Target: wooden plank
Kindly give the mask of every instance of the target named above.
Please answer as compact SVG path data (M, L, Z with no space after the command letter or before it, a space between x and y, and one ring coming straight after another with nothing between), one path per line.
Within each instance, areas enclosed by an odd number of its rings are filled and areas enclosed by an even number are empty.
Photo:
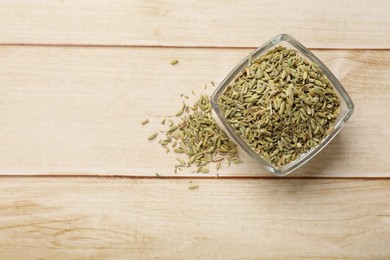
M2 47L0 49L0 129L0 173L5 174L112 174L138 176L173 175L176 154L167 154L156 141L146 141L150 133L163 128L160 120L175 114L181 106L180 93L192 95L190 90L212 94L211 80L217 83L247 54L247 50L147 48L85 48L35 47ZM390 51L315 51L343 83L356 105L355 113L345 127L332 143L302 169L297 171L295 176L371 177L390 177L390 167L388 163L389 145L389 124L390 112L389 89ZM271 176L253 160L240 151L245 163L228 167L223 165L219 176ZM175 66L170 65L171 58L177 58L181 61ZM180 176L195 175L187 168ZM150 123L144 126L139 123L149 117ZM212 169L208 176L212 177L217 173ZM203 87L206 83L210 86L206 91Z
M274 1L221 1L111 1L95 0L81 1L75 0L59 1L45 0L39 1L17 0L5 0L0 2L0 43L48 44L139 45L204 46L258 46L280 33L290 33L310 48L390 48L390 30L389 1L383 0L369 1L305 0L298 3L286 0Z
M0 178L0 258L5 259L60 258L75 259L116 259L143 258L182 259L195 258L199 259L254 258L294 258L301 257L314 259L327 258L390 258L390 200L390 181L376 180L294 180L290 179L258 180L195 180L191 183L186 180L158 180L74 178ZM188 190L193 185L200 186L195 190Z

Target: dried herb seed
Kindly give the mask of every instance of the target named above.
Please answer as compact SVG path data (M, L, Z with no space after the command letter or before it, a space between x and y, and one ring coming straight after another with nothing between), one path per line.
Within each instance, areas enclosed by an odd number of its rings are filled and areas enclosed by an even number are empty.
M340 100L326 76L317 64L310 62L296 51L279 46L256 58L250 55L247 66L224 90L218 99L219 106L227 121L241 138L262 158L276 166L280 167L295 160L302 154L317 146L331 131L340 112ZM227 162L240 163L240 159L230 155ZM228 151L222 145L219 150L223 153Z
M175 166L174 173L182 167L186 167L193 165L197 167L197 172L208 173L209 169L204 166L210 163L216 163L219 170L221 162L225 157L234 158L236 163L240 163L241 161L238 156L238 152L237 147L218 126L211 115L211 105L209 96L202 94L189 110L187 105L183 103L181 110L176 115L181 116L177 123L170 119L166 133L166 139L159 142L166 150L170 146L175 153L187 155L187 158L177 158L179 164Z
M158 132L156 132L152 134L148 137L148 140L152 140L156 138L158 134Z
M194 185L187 188L190 190L195 190L199 188L199 185Z

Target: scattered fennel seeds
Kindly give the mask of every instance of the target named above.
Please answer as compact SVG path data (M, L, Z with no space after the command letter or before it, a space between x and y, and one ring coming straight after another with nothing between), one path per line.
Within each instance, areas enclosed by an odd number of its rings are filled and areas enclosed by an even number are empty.
M258 154L265 160L278 167L282 166L297 159L300 155L307 152L319 144L331 131L340 112L340 101L329 80L320 69L318 65L310 62L304 58L296 51L279 46L256 58L249 59L247 67L230 83L219 97L218 102L220 108L228 122L239 136ZM236 163L233 158L232 162Z
M203 173L208 173L209 171L209 169L205 167L198 167L200 168L196 171Z
M179 63L180 62L176 59L172 60L170 63L172 64L170 65L175 65Z
M169 127L165 134L165 139L160 140L160 144L167 149L169 145L175 153L186 155L186 158L177 158L178 163L175 167L175 173L183 167L189 167L193 165L197 167L197 172L206 173L210 171L204 166L210 163L219 163L218 170L221 162L224 158L238 163L241 162L237 153L237 147L228 137L225 132L218 127L211 115L211 104L208 95L201 95L199 98L190 108L184 102L179 112L175 115L180 117L179 122L175 124L174 120L169 120Z
M199 185L194 185L187 188L190 190L195 190L199 188Z
M152 140L156 138L158 134L158 132L156 132L152 134L148 137L148 140Z
M149 119L146 119L140 123L143 125L144 125L148 123L149 123Z
M216 170L220 170L219 169L221 165L221 163L219 160L216 164Z

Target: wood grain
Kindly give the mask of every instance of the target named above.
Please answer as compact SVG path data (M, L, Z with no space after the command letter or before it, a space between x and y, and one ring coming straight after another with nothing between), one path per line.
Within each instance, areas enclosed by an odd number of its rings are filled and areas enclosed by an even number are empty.
M297 1L206 1L148 0L144 1L62 0L2 0L0 7L0 259L160 259L295 258L390 259L390 165L388 161L390 134L389 126L390 110L390 31L389 0L366 1L308 0ZM226 178L214 180L215 170L206 175L192 174L190 168L174 176L175 155L166 153L157 143L146 140L151 132L162 128L160 120L176 113L181 104L180 93L212 93L211 81L219 83L232 68L254 48L280 33L289 33L314 51L336 75L347 90L355 104L355 113L342 131L320 154L291 176L304 178L273 178L254 161L240 152L245 164L229 167L223 165L219 175ZM149 118L151 123L142 127L140 121ZM170 60L179 58L179 65L171 66ZM167 178L155 179L156 172Z
M289 33L309 47L314 48L390 48L390 30L389 1L383 0L368 1L306 0L297 2L285 0L275 1L211 1L125 1L117 0L113 1L93 0L82 1L72 0L44 0L40 1L18 0L3 0L0 4L0 43L49 44L100 45L148 45L193 46L247 46L256 47L280 33Z
M74 178L0 178L0 259L44 258L91 259L124 259L149 257L166 259L211 258L215 259L240 258L292 258L301 257L314 259L335 257L342 258L390 258L390 200L390 181L370 181L320 180L316 179L300 180L277 179L271 180L195 180L191 183L187 180L158 180ZM197 190L188 190L192 185L200 185Z
M162 119L174 115L181 105L180 93L192 95L191 91L212 93L211 80L217 83L247 54L247 50L144 48L72 48L50 47L4 47L0 48L0 87L0 174L58 174L155 176L156 172L165 176L173 175L176 154L167 154L156 141L147 141L147 137L156 130L165 128L160 124ZM355 113L342 131L327 148L293 176L362 177L390 177L388 160L389 148L389 123L385 119L390 118L389 84L390 51L315 51L340 80L350 94L356 106ZM241 151L245 163L229 168L223 165L219 176L271 176ZM178 58L180 63L174 66L170 65L171 58ZM187 168L180 176L195 175ZM143 126L139 123L148 117L151 123ZM208 176L212 177L217 173L213 169ZM209 88L204 91L203 85L208 84Z

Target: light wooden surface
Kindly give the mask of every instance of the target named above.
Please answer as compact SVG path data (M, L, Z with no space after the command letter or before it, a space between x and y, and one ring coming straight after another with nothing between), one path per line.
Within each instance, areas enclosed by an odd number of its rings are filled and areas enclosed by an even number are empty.
M39 1L19 0L3 0L0 4L0 43L59 44L106 45L129 45L213 46L227 46L231 47L244 46L256 47L280 33L289 33L312 48L390 48L390 24L388 0L363 1L311 0L291 1L287 0L271 1L252 1L246 0L236 1L178 0L162 1L150 0L146 1L62 0L43 0Z
M165 129L160 123L163 118L174 115L181 107L180 94L185 93L192 97L191 91L211 93L215 88L211 86L210 81L220 82L227 73L247 54L248 50L153 48L80 48L56 47L4 47L0 48L1 93L0 100L0 172L4 174L14 173L29 174L93 174L143 176L155 176L156 171L163 176L175 175L173 170L178 154L166 154L164 149L155 141L147 141L147 137L156 130ZM390 51L318 51L314 52L321 58L344 84L356 106L355 113L340 134L323 152L292 176L375 177L390 177L388 159L390 148L388 144L390 132L387 121L377 118L390 118L390 89L388 85L390 81ZM219 172L219 176L269 176L268 172L258 166L257 162L240 151L245 163L231 168L223 167ZM177 66L170 66L170 60L175 57L181 61ZM185 169L179 176L191 174L194 169ZM151 123L143 126L139 123L148 117ZM206 91L203 86L206 82L210 86ZM212 168L211 176L217 172Z
M67 258L120 259L153 257L168 259L198 258L207 259L282 257L327 258L331 257L386 258L390 253L390 200L390 187L388 181L374 180L369 181L355 180L320 180L316 179L300 180L192 180L143 180L101 178L76 179L62 178L58 179L46 178L1 178L0 187L0 259L23 259L27 250L30 258ZM188 190L193 185L200 186L195 190Z
M48 1L0 1L0 259L108 259L151 258L174 259L279 258L377 258L390 259L390 165L388 161L390 136L389 124L390 112L390 3L384 0L366 1L230 1L82 1L69 0ZM160 121L176 112L180 104L180 93L212 93L211 81L219 83L233 67L253 49L279 33L289 33L311 49L331 69L347 90L355 104L355 112L338 136L318 155L289 178L275 178L242 153L244 164L222 168L216 180L214 171L206 175L193 174L188 170L175 176L173 172L174 155L166 153L157 143L145 140L149 133L161 128ZM139 122L148 117L151 123L142 127ZM171 66L170 60L179 58L179 65ZM161 179L155 177L156 172L165 177ZM188 190L198 184L198 189Z

